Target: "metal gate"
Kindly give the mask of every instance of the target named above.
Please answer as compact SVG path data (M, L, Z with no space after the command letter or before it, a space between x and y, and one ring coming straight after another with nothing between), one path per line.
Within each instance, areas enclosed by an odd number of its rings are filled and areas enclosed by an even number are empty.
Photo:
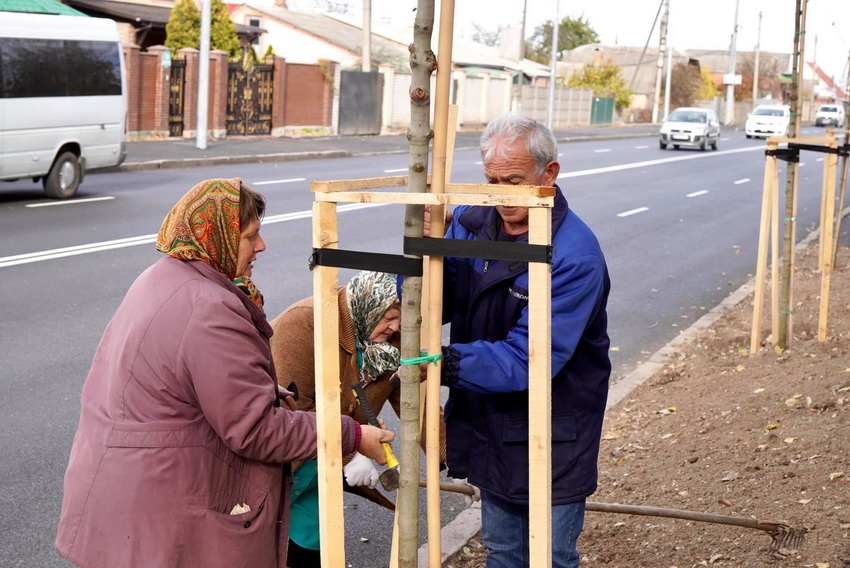
M338 132L342 135L373 135L380 134L381 128L383 83L383 75L377 72L342 71L340 81L339 118Z
M228 64L228 87L226 117L226 130L228 135L238 135L271 134L272 113L274 66L268 64L248 65L238 62Z
M169 100L169 136L174 137L182 137L184 125L184 98L186 78L186 61L183 59L173 59L171 63Z
M591 124L612 124L615 98L610 98L594 97L591 110Z

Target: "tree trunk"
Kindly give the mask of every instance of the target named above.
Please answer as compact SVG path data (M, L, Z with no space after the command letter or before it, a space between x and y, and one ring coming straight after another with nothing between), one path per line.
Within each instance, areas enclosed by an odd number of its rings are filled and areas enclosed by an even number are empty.
M419 381L420 373L418 365L404 365L401 369L400 486L398 491L399 527L399 567L404 568L416 568L418 551L418 486L420 463L420 398ZM408 136L410 142L408 191L423 193L427 191L428 154L432 132L430 126L430 77L436 66L436 60L430 46L434 19L434 0L418 0L414 29L414 42L411 46L410 65L412 74L410 91L411 109L411 125ZM401 353L403 358L419 357L420 340L422 277L409 277L404 280L402 290ZM423 233L423 206L406 206L404 237L421 237Z

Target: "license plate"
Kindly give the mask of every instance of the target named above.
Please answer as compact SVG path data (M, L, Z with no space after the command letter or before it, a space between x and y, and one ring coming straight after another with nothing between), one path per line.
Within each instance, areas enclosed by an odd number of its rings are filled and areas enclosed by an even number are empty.
M675 134L670 137L674 140L689 140L689 135Z

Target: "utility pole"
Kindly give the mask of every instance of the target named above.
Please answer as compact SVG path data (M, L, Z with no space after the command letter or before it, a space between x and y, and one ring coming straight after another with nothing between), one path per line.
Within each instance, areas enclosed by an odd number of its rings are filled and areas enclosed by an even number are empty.
M818 36L815 35L813 48L811 72L812 76L811 91L811 106L808 115L810 118L814 109L816 95L815 89L818 84L818 80L819 76L817 72L817 50ZM803 79L805 76L805 68L804 66ZM835 84L833 80L833 88Z
M736 47L738 27L738 18L739 0L736 0L734 25L731 44L730 55L730 64L729 75L727 85L725 124L730 125L734 124L735 118L735 107L734 96L735 86L736 64Z
M657 125L660 105L661 83L662 78L667 39L667 28L669 13L669 0L663 0L664 10L659 29L659 52L658 56L656 77L654 93L654 100L652 114L652 123Z
M757 104L760 79L759 70L760 48L760 40L762 25L762 19L763 15L761 11L759 13L759 23L758 28L757 43L755 47L755 55L753 79L753 93L752 98L754 107Z
M551 76L549 88L549 93L547 119L547 127L552 131L554 127L554 107L557 71L559 24L560 24L559 9L560 0L555 0L555 16L553 24L553 28L551 54Z
M363 0L363 41L361 67L362 72L371 72L371 0Z
M665 88L664 109L663 117L666 121L669 115L670 103L671 82L672 70L672 55L673 51L672 47L668 45L667 48L667 62Z
M524 0L523 7L521 29L520 39L519 58L520 61L525 58L525 44L526 26L527 8L528 0ZM522 81L522 74L521 76L520 76Z
M792 332L792 323L791 310L793 294L792 279L794 266L798 176L799 162L789 161L786 168L785 214L782 259L783 259L779 305L779 323L776 341L776 349L783 350L787 349ZM792 81L789 96L791 119L789 126L789 138L796 138L800 131L801 118L800 113L800 104L802 100L802 82L801 71L804 61L806 16L807 0L796 0L795 20L794 53L792 68Z
M207 149L208 112L209 70L211 15L211 0L202 0L199 66L198 95L197 116L196 149Z

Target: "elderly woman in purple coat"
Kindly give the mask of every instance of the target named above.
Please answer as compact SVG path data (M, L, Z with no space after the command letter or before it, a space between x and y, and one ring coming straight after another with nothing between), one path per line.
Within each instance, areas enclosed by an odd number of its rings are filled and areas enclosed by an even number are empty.
M82 567L285 567L288 528L289 462L316 459L316 414L296 411L290 393L278 390L268 342L272 332L262 308L262 296L250 278L254 260L266 247L259 233L265 206L264 198L235 179L206 180L192 188L168 214L158 236L157 249L167 255L138 276L104 333L82 391L80 420L65 476L64 495L56 545L62 555ZM392 440L392 432L360 425L347 416L342 416L343 453L356 451L384 463L380 442Z

